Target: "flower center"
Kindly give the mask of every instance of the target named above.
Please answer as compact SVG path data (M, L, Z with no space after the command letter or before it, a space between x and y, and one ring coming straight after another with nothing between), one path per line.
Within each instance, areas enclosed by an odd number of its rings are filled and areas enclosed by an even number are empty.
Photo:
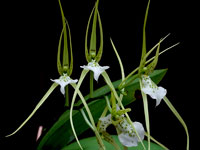
M93 67L99 67L99 65L96 61L95 63L95 60L92 60L89 64L88 62L88 66Z
M67 82L71 79L70 78L67 74L62 74L64 75L60 77L59 80L62 81Z

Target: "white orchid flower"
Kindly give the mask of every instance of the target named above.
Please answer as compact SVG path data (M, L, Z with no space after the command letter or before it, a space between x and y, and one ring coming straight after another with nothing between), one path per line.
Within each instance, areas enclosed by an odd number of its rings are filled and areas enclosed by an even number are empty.
M119 142L120 141L124 146L129 147L137 146L139 141L140 141L136 135L136 132L135 134L134 130L128 122L126 118L122 115L121 118L122 120L115 126L117 130ZM106 131L106 128L110 125L112 124L111 114L110 114L105 117L102 117L98 120L102 121L100 122L99 131L101 132ZM144 128L142 124L138 122L133 122L133 127L134 125L135 129L140 137L141 140L145 139L144 138L144 132L145 134Z
M66 74L63 74L63 75L59 77L59 79L52 80L52 79L50 80L60 85L60 90L63 95L65 95L65 86L72 83L76 83L78 80L77 79L73 80Z
M97 82L98 80L98 79L101 73L103 73L107 68L108 70L109 66L102 66L104 67L100 66L97 62L94 61L96 60L91 60L93 61L89 62L87 66L83 65L85 66L79 66L82 68L86 70L90 70L94 72L94 78Z
M156 105L157 107L160 103L162 99L163 99L167 92L167 90L162 87L159 87L154 83L153 82L150 78L149 76L143 75L142 76L142 85L141 89L144 93L149 95L152 99L156 99Z

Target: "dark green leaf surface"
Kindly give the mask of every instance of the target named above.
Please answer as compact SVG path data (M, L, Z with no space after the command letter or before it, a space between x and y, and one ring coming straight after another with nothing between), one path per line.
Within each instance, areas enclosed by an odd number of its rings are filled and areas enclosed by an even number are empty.
M52 127L44 136L38 146L38 150L58 150L69 144L74 138L71 128L69 118L69 110L68 110L62 114L58 120ZM104 101L104 96L107 95L109 96L110 92L110 90L108 86L104 86L94 91L94 100L88 104L90 108L94 118L95 122L97 122L106 104L105 99ZM73 114L73 119L74 125L77 135L79 135L85 131L89 128L87 124L85 122L80 112L76 110ZM123 97L123 104L125 105L129 104L135 100L134 94L136 90L139 90L139 81L140 80L136 79L127 87L126 88L127 95ZM161 70L155 70L150 76L151 78L156 84L159 83L164 76L167 71L167 69L163 69ZM117 88L121 81L119 80L114 82L113 83L114 87ZM88 94L85 98L87 101L89 98ZM82 103L80 102L77 104L79 105Z
M86 138L82 140L80 140L81 145L82 145L84 150L98 150L99 147L97 142L96 137L89 137L91 138ZM79 146L78 145L75 141L74 143L70 144L70 145L63 148L60 150L80 150ZM109 143L105 141L104 140L104 144L107 150L115 150L115 148ZM143 146L139 143L137 147L131 147L127 149L129 150L142 150L144 149ZM154 150L164 150L163 148L153 143L151 143L151 149ZM119 141L117 136L116 135L111 137L113 137L113 138L119 146L120 146L121 150L123 150L123 148L120 142ZM148 143L147 141L143 141L144 144L146 148L148 147Z

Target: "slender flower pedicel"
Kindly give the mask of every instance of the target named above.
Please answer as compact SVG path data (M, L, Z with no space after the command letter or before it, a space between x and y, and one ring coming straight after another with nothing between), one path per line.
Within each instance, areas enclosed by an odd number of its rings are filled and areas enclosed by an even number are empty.
M142 85L141 89L144 93L149 95L151 98L156 99L156 105L157 107L160 103L162 99L163 99L167 92L167 90L162 87L159 86L159 87L154 83L153 82L150 78L150 77L146 75L142 75Z
M65 95L65 86L69 85L67 84L76 83L78 80L77 79L73 80L66 74L63 74L63 75L58 78L60 79L56 79L52 80L52 79L50 80L60 85L60 90L63 95Z
M93 71L94 75L94 78L97 82L98 80L98 79L101 73L103 73L107 68L108 70L109 66L101 66L96 62L94 61L96 60L91 60L93 61L89 62L87 66L83 65L85 66L79 66L82 68L86 70L90 70Z

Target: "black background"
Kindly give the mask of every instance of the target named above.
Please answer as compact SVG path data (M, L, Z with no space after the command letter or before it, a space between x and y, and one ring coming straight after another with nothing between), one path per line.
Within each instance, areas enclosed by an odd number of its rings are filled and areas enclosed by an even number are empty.
M64 102L63 97L60 93L58 87L56 90L26 125L26 126L15 135L9 138L4 138L5 135L11 132L18 127L21 123L31 112L40 99L52 84L50 79L54 79L59 77L56 66L57 48L59 37L62 27L59 6L57 1L35 1L11 1L1 4L1 33L1 102L0 145L4 150L17 149L24 149L28 150L35 149L36 145L35 140L38 126L42 125L48 128L53 124L64 110ZM157 69L168 68L168 72L163 80L160 84L167 89L169 98L183 118L188 126L190 135L191 145L190 149L195 149L194 134L199 131L194 127L198 120L199 110L194 106L198 106L198 86L199 82L198 77L198 55L199 45L198 15L196 5L192 2L186 2L179 0L152 0L151 2L147 24L147 48L149 49L168 33L172 33L161 45L162 50L180 41L180 44L160 57ZM139 65L141 50L143 20L147 2L147 0L131 1L100 0L99 9L101 15L104 33L104 52L100 65L109 65L110 69L108 71L113 81L120 78L119 68L109 40L110 36L112 38L124 64L126 74ZM87 64L84 55L84 45L85 31L89 15L94 4L95 0L80 0L74 1L62 0L65 15L70 25L72 38L74 57L74 71L72 75L73 79L79 78L81 70L78 66ZM149 103L151 126L151 134L162 143L173 150L180 150L185 149L186 143L186 136L183 128L167 107L163 102L155 109L155 101L149 98ZM131 106L133 110L132 116L136 121L144 122L142 100L138 98L138 101ZM100 78L99 83L96 87L103 84L103 79Z

